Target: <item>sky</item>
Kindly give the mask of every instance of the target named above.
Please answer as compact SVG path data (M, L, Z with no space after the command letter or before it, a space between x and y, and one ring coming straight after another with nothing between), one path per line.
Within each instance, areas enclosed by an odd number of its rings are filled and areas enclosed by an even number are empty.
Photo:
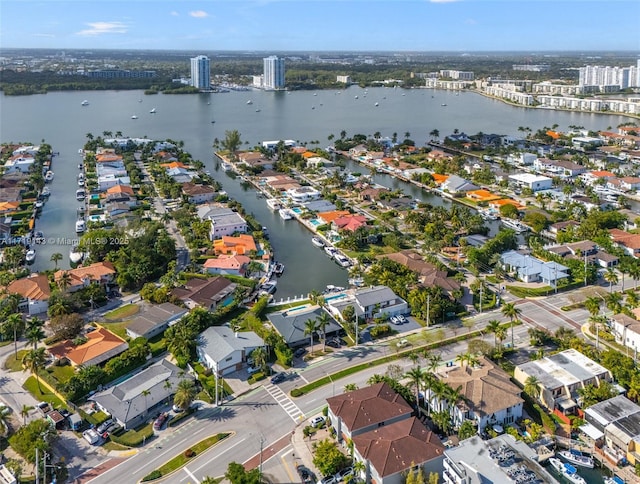
M640 50L640 0L632 0L255 0L214 0L200 1L166 0L39 0L0 0L0 48L117 49L185 50L190 52L235 51L434 51L470 52L479 51L636 51Z

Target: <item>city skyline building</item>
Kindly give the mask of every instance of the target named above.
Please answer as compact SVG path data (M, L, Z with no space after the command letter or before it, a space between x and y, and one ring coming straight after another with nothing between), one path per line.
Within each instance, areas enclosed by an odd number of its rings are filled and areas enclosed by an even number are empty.
M285 85L285 62L284 58L279 58L276 56L270 56L263 59L264 66L263 79L263 85L265 89L277 90L278 89L284 89Z
M610 66L603 66L591 65L579 68L579 86L618 86L622 89L640 86L640 60L638 60L636 66L632 65L628 67Z
M207 56L201 55L191 58L191 85L199 89L210 89L211 85L210 60Z

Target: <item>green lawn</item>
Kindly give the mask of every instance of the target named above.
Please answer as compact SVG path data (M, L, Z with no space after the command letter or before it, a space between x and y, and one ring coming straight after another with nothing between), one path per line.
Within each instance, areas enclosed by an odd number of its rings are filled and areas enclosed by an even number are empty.
M39 389L36 379L32 374L24 383L23 388L30 392L36 400L40 401L44 401L49 403L57 409L66 408L66 404L57 396L53 393L52 393L41 383Z
M112 332L123 339L127 339L129 338L126 333L126 329L131 322L130 318L129 320L126 320L118 322L108 322L101 324L104 328Z
M30 350L19 350L17 353L17 358L15 358L13 353L6 358L5 363L5 368L12 372L21 371L23 370L22 363L22 357Z
M56 378L56 380L61 383L64 383L70 379L74 375L75 371L74 367L70 365L58 366L59 365L54 365L50 367L51 374Z
M104 315L105 319L113 321L121 320L132 316L138 313L140 307L134 304L129 304L120 307L109 312Z
M111 440L119 444L129 447L136 447L144 443L146 440L151 438L154 434L153 428L153 424L149 423L141 428L134 430L130 430L121 435L117 436L114 435L110 436Z

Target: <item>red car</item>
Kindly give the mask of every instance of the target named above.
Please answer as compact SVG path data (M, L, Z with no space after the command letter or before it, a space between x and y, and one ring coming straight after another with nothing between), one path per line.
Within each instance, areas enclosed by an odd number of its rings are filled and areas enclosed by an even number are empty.
M156 430L160 430L164 424L168 417L168 413L161 413L154 422L153 427Z

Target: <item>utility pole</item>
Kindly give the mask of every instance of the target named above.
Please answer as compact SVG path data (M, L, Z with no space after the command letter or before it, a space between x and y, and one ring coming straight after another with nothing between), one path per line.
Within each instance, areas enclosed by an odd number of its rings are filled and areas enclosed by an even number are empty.
M586 288L587 284L587 256L585 252L584 257L584 285Z
M355 345L357 346L359 341L359 337L358 333L359 327L358 329L359 323L359 318L356 312L355 317Z
M219 402L218 393L218 373L217 368L216 366L215 377L215 405L218 406L218 400Z
M35 453L35 480L36 484L40 484L39 475L39 450L36 446Z
M428 294L427 299L427 319L426 323L428 328L430 325L430 294Z
M479 310L480 314L482 314L482 310L483 294L483 282L484 281L480 280L479 291L479 296L480 294L479 301Z

